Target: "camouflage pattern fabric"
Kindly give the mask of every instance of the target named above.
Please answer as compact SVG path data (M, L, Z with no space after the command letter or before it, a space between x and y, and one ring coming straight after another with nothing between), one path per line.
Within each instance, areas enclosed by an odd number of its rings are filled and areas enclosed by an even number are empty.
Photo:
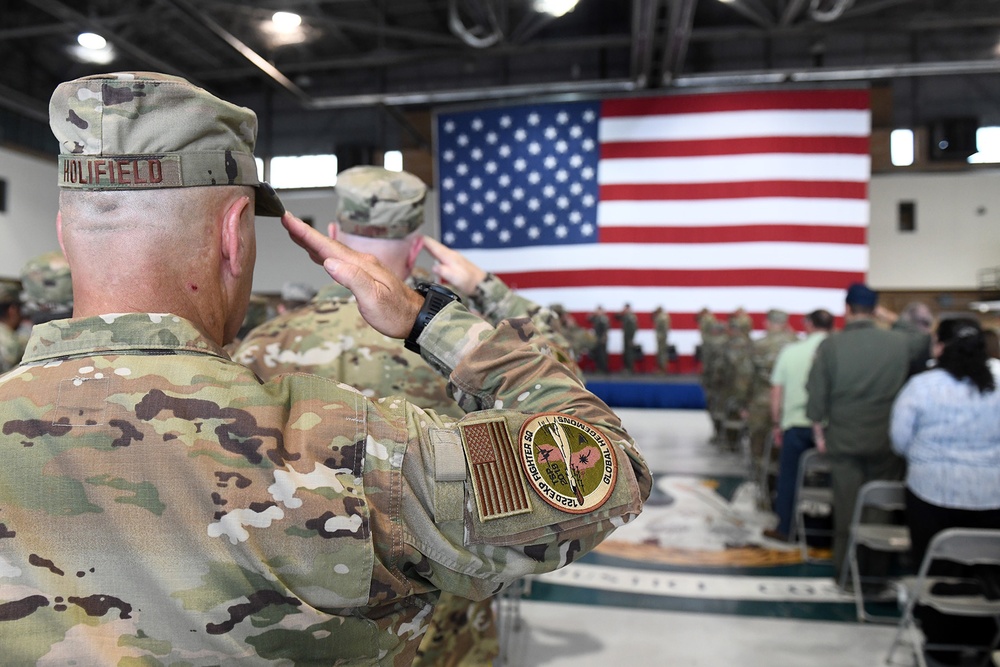
M668 312L659 307L653 314L653 320L655 329L657 348L657 367L662 372L667 372L669 361L669 346L668 339L671 326L671 318Z
M623 338L623 366L626 373L633 373L637 357L634 345L634 339L638 328L637 317L634 312L628 311L623 311L615 316L621 322Z
M424 221L423 210L427 187L419 178L406 172L393 172L377 166L357 166L338 173L335 190L338 197L336 219L344 233L362 236L389 239L401 239L417 229Z
M770 408L770 378L778 356L783 348L798 340L793 332L786 330L770 331L763 337L754 341L751 352L753 376L749 392L749 414L748 425L750 430L751 450L754 461L758 461L763 453L766 438L772 427ZM775 448L774 454L778 455Z
M184 320L172 315L132 314L57 321L35 327L23 364L0 379L0 440L7 462L0 470L0 638L5 664L68 665L408 665L439 589L480 600L516 578L561 567L594 547L612 530L638 513L652 486L647 467L614 413L529 341L535 333L529 321L508 321L494 328L453 302L434 318L421 337L424 358L449 375L455 397L465 410L480 410L457 421L397 399L368 400L356 390L312 375L290 375L262 383ZM528 492L529 512L483 520L480 496L468 492L466 429L490 427L516 442L521 427L536 413L565 410L605 434L620 465L608 500L584 514L569 514Z
M121 72L84 77L58 85L51 98L49 109L50 126L60 145L58 184L63 189L120 190L225 185L246 185L256 188L256 215L281 216L285 210L271 186L259 181L253 154L258 120L254 112L221 99L179 77L149 72Z
M744 309L740 308L729 317L728 323L730 327L734 327L740 331L748 335L753 329L753 321L749 314Z
M608 352L607 347L610 324L608 316L604 313L599 313L595 312L588 316L595 341L591 351L592 356L598 371L603 373L607 373L609 369L608 364Z
M331 285L322 289L308 306L275 318L250 333L235 354L234 359L250 368L265 380L283 373L306 372L337 380L358 388L367 396L401 395L414 404L456 417L464 414L449 394L447 381L422 359L404 348L402 341L379 334L363 319L350 292L339 285ZM437 604L414 665L437 665L460 659L462 665L490 665L499 651L496 628L489 600L474 602L444 593ZM492 324L511 317L530 317L541 334L538 338L547 353L565 363L575 364L557 343L561 340L553 313L516 294L494 275L489 275L467 299Z
M22 268L21 273L23 310L26 315L33 318L45 316L49 319L69 317L73 309L73 296L72 283L69 265L61 251L54 251L31 258Z
M23 350L23 345L17 333L4 323L0 321L0 373L4 373L15 367L19 362L21 358Z

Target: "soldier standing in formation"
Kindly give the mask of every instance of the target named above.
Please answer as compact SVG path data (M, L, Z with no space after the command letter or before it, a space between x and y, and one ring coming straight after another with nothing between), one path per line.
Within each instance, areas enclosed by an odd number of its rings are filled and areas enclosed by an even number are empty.
M609 319L602 306L597 306L596 311L588 316L588 321L590 322L594 337L594 342L591 352L596 368L599 373L606 374L609 372L608 360L608 333L610 325Z
M632 309L629 303L626 303L621 313L615 315L616 319L621 323L623 339L623 373L630 374L634 372L637 359L637 350L635 342L635 337L638 328L636 315Z
M59 238L73 269L74 318L35 326L22 365L0 378L0 444L9 457L0 474L4 497L4 576L0 592L12 611L0 620L0 643L10 664L158 662L197 665L356 664L396 666L410 664L439 589L479 600L521 577L563 566L596 546L613 528L637 515L652 486L649 472L617 417L559 363L533 346L535 331L527 319L491 325L442 292L414 292L380 264L331 240L288 213L281 218L291 238L357 297L359 309L373 327L405 342L450 379L457 400L470 413L459 421L398 399L369 400L353 388L303 373L262 382L220 347L236 335L248 304L256 255L254 215L282 215L283 206L269 186L258 182L253 157L256 116L174 76L130 72L86 77L58 86L50 105L50 123L61 146ZM500 489L482 485L480 476L502 470ZM539 463L546 455L566 482L556 481ZM586 466L576 456L582 440L589 454Z
M306 372L344 382L373 395L399 394L417 405L457 417L465 414L448 392L448 384L428 363L408 352L400 340L383 335L371 327L360 314L356 299L341 285L329 285L307 305L273 319L249 333L233 357L265 379L289 372ZM338 198L335 221L328 226L329 236L358 251L373 255L403 281L410 278L421 249L426 248L439 261L435 270L466 295L466 301L493 323L512 317L532 316L539 330L546 331L548 340L557 339L551 328L555 315L514 294L504 283L433 240L420 234L427 186L410 173L389 171L380 167L361 166L340 173L335 190ZM444 593L437 605L413 665L490 665L500 650L490 600L473 601Z
M671 319L669 313L659 305L653 312L652 316L656 334L657 352L657 367L660 373L667 373L670 361L669 344L669 333L671 325Z
M22 319L20 296L21 288L15 281L0 281L0 373L6 372L15 366L20 360L23 350L22 344L17 332Z

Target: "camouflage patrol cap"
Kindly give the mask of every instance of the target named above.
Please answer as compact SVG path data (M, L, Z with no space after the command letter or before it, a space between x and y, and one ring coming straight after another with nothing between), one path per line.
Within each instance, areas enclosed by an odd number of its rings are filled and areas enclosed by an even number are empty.
M25 311L27 315L46 314L59 316L71 314L73 308L73 292L69 265L61 251L53 251L31 259L21 269L22 293L21 295Z
M84 77L58 85L51 98L49 110L50 126L60 145L58 176L60 189L121 190L224 185L244 185L256 188L256 214L281 217L285 209L270 185L259 181L253 154L258 122L254 111L231 104L179 77L147 72L120 72Z
M416 229L423 223L423 208L427 187L420 179L406 172L395 172L373 166L361 166L346 170L338 175L335 189L338 195L336 220L344 232L361 236L390 239L401 239Z
M777 309L771 309L766 313L766 318L769 323L778 324L785 324L788 322L789 316L787 312Z
M17 283L11 280L0 280L0 304L8 304L20 302L19 301L20 288Z

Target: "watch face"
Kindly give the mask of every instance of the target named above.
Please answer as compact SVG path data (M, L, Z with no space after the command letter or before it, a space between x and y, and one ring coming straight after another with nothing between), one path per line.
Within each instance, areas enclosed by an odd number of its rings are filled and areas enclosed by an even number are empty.
M519 440L519 452L530 486L549 504L568 513L584 513L594 510L605 503L613 491L617 475L617 460L605 436L589 424L572 416L554 413L537 415L523 425Z

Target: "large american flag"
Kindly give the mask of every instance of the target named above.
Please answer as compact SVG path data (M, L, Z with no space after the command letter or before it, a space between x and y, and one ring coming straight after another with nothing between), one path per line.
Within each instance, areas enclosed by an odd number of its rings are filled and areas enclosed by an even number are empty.
M841 314L846 285L864 279L868 264L867 247L870 113L868 90L825 89L696 94L525 105L438 114L437 121L437 160L442 240L540 304L560 303L581 321L599 304L612 313L628 302L639 315L638 341L648 353L656 349L650 313L660 305L672 315L671 341L681 354L691 354L699 340L694 314L704 307L724 316L743 306L759 326L771 307L801 314L822 307ZM611 331L610 352L621 352L620 331Z

